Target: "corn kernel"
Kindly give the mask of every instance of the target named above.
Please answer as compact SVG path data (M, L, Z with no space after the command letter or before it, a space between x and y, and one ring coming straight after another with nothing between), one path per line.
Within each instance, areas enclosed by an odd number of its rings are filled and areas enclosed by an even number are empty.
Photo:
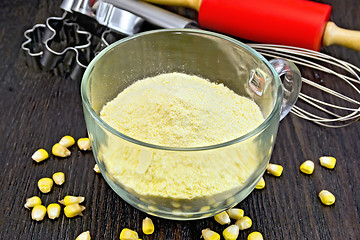
M24 206L25 208L29 209L37 205L41 205L42 203L41 199L37 196L33 196L33 197L26 199L26 202Z
M60 185L62 185L65 181L65 174L62 172L58 172L54 173L52 177L55 183L55 184Z
M154 225L151 219L147 217L143 220L142 225L142 230L144 234L148 235L153 233L154 231Z
M49 156L48 152L44 149L39 149L32 155L32 159L37 162L39 163L40 162L46 160Z
M239 227L240 230L244 230L250 228L252 225L252 220L247 216L245 216L243 217L238 220L237 220L235 224Z
M61 203L63 205L67 206L69 205L82 203L85 199L85 197L80 196L76 197L78 196L65 196L64 199L60 200L59 203Z
M71 218L77 216L83 216L82 211L86 210L85 209L85 207L81 205L77 204L70 204L72 205L67 205L64 209L64 215L65 213L66 217Z
M226 204L229 205L235 202L235 198L234 197L230 197L226 200Z
M203 229L202 232L202 236L204 239L205 240L220 240L220 235L217 233L213 231L208 228L207 229Z
M134 231L127 228L126 228L122 229L122 230L120 234L120 240L138 240L138 233Z
M272 175L277 177L281 176L282 172L283 172L283 168L282 166L277 164L273 164L269 163L266 169L267 169L267 173L271 174Z
M65 147L61 145L58 143L56 143L52 148L52 154L59 157L67 157L71 155L70 149L69 151L66 147Z
M223 232L223 236L225 239L226 240L236 240L239 234L239 227L236 225L231 225L227 227Z
M148 208L149 210L154 212L159 210L157 207L149 205Z
M236 220L237 220L244 216L244 210L237 208L230 208L232 209L228 209L227 212L230 218Z
M78 237L74 240L91 240L90 232L89 231L85 231L87 232L84 232L77 236Z
M95 163L93 170L97 173L101 173L99 168L97 163L96 165Z
M78 139L77 143L79 148L81 149L79 150L91 150L91 146L89 138L81 138L79 139Z
M263 189L265 186L265 181L263 177L261 177L261 178L255 187L257 189Z
M211 207L209 206L202 206L199 211L200 212L204 212L210 210Z
M216 220L219 224L223 225L228 224L230 224L231 221L229 216L227 212L225 211L222 212L214 216L215 222Z
M62 137L60 141L59 140L59 144L67 148L68 148L72 146L75 144L75 140L72 136L66 135L67 136Z
M47 208L47 212L49 219L54 219L59 217L60 215L61 209L60 205L56 203L51 203L53 204L49 204Z
M247 238L247 240L263 240L263 237L261 233L259 232L255 232L257 231L250 233Z
M50 178L41 178L38 182L38 187L42 193L49 193L51 190L53 186L53 180Z
M327 190L323 190L319 193L319 197L322 203L326 205L332 205L335 201L335 197L332 193Z
M38 221L42 221L44 218L46 214L46 207L42 205L38 205L34 206L31 213L32 219Z
M334 168L336 163L336 159L333 157L327 156L323 156L319 158L321 166L325 167L329 169L333 169Z
M300 165L300 171L306 174L310 174L309 175L313 173L314 169L314 162L310 161L312 160L308 160L306 161Z

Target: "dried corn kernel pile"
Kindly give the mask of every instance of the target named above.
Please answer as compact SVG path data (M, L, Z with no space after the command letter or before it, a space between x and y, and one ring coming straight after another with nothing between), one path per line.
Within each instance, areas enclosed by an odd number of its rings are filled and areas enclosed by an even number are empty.
M49 219L53 220L59 218L61 213L62 208L60 204L64 205L63 211L66 217L71 218L78 216L82 216L82 213L86 208L80 204L84 202L85 198L81 196L65 196L64 199L57 201L61 204L55 203L51 203L45 207L42 202L41 198L37 196L34 196L27 199L24 207L30 210L31 208L31 218L36 221L42 221L47 214ZM49 193L53 190L54 183L59 186L63 185L65 182L65 174L62 172L56 172L50 177L44 177L38 180L37 185L40 191L45 194ZM71 151L68 149L75 144L75 139L71 136L67 135L62 137L59 142L54 144L51 151L54 156L64 158L71 155ZM48 152L44 149L41 148L34 152L31 158L36 162L39 163L49 158ZM78 148L85 151L91 149L89 138L80 138L78 141ZM75 240L91 240L90 232L87 231L80 234Z
M140 240L137 232L128 228L123 228L121 231L120 236L120 240ZM150 218L146 217L142 222L142 232L146 235L151 235L154 231L155 229L153 221Z
M214 216L215 221L222 225L229 225L223 230L222 235L225 240L234 240L238 239L239 232L248 229L252 227L252 221L250 217L244 215L244 210L237 208L231 208L226 211L224 211ZM201 235L205 240L220 240L221 238L220 234L208 228L202 230ZM248 235L248 240L263 240L261 233L257 232L254 232ZM231 224L231 219L235 220L235 224Z
M31 218L36 221L42 221L46 215L53 220L60 217L62 206L63 205L63 211L66 217L71 218L78 216L82 216L85 207L81 205L86 199L81 196L73 196L69 195L58 201L61 204L55 203L51 203L45 206L40 197L34 196L27 199L24 207L31 210ZM214 220L221 225L229 225L222 231L222 236L226 240L237 240L240 231L248 229L252 227L252 221L250 217L244 215L244 210L237 208L231 208L214 216ZM65 183L65 174L62 172L56 172L50 177L44 177L38 180L37 184L40 191L45 194L50 193L54 185L60 186ZM57 143L52 147L52 155L59 157L66 157L72 155L68 148L75 144L75 140L70 136L65 136ZM128 228L122 228L120 235L120 240L140 240L139 235L137 232ZM335 201L335 196L327 190L323 190L319 192L318 196L324 205L332 205ZM154 223L150 218L146 217L142 222L142 233L146 235L150 235L154 233L155 229ZM307 160L301 164L299 168L301 172L307 175L313 174L316 165L311 160ZM319 158L320 165L328 169L334 169L336 164L336 158L328 156L324 156ZM269 163L266 169L268 174L279 177L283 174L283 167L278 164ZM221 240L220 234L208 228L201 230L201 236L206 240ZM39 149L31 156L35 162L39 163L49 158L49 155L45 149ZM79 150L91 150L89 138L80 138L78 141ZM247 240L262 240L264 239L261 233L256 230L247 235ZM91 236L89 231L85 231L78 235L75 240L90 240ZM262 176L255 188L262 189L265 187L265 181ZM99 167L96 163L93 170L97 173L100 173ZM234 224L231 224L232 219L235 220Z

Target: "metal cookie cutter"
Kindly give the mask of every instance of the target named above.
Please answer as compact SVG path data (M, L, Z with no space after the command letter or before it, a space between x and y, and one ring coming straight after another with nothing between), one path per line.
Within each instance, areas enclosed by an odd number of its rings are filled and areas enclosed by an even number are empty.
M95 3L93 8L95 11L96 20L101 24L108 27L109 29L103 32L101 36L101 46L105 47L114 42L120 39L125 35L132 35L142 31L157 28L197 28L195 21L179 15L145 2L134 0L124 0L120 1L116 0L100 0Z
M102 25L108 27L101 33L99 42L97 47L95 50L95 55L110 44L124 37L133 35L142 31L146 28L146 24L145 19L134 14L130 12L119 8L109 3L101 1L96 1L93 8L97 22Z
M58 75L69 72L72 79L80 79L87 66L93 57L101 50L108 45L102 41L104 35L109 33L111 28L109 36L116 35L116 39L135 34L141 31L144 19L133 14L125 10L120 9L110 4L103 2L98 2L96 9L90 5L89 0L64 0L60 7L65 11L62 17L49 17L44 24L37 24L32 28L24 32L26 40L21 46L27 56L27 64L39 70L42 69L51 71Z
M46 20L46 24L37 24L31 29L25 31L24 35L27 40L21 46L29 56L35 58L29 61L31 66L47 70L53 70L55 74L61 74L64 72L70 72L70 77L73 79L79 79L82 75L87 65L91 59L90 53L91 39L92 36L89 32L81 30L78 24L66 18L67 14L66 11L62 17L50 17Z
M134 0L124 0L120 1L104 0L95 1L91 0L64 0L60 6L65 12L62 17L50 17L46 20L46 24L37 24L31 29L25 31L24 35L27 40L22 44L22 48L28 56L28 64L38 69L52 70L57 76L64 73L70 73L71 79L79 79L82 75L91 59L101 50L109 44L123 37L135 34L142 31L157 28L171 28L194 27L193 21L146 3Z
M36 24L32 28L25 31L24 34L26 40L23 44L22 42L21 48L26 52L27 59L26 57L27 63L27 64L34 68L35 69L40 70L41 68L39 64L41 56L42 56L43 52L43 48L42 37L44 32L46 28L46 24Z

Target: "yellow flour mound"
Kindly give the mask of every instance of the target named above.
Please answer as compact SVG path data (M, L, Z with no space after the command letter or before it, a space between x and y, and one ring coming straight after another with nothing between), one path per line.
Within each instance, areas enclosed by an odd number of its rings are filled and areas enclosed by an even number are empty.
M124 90L114 99L105 105L100 114L101 118L116 130L130 137L144 142L163 146L176 147L192 147L207 146L225 142L234 139L243 135L260 125L264 120L259 107L251 100L236 94L222 84L216 84L195 76L178 73L172 73L144 79L136 82ZM247 144L210 151L186 153L158 151L138 146L121 141L110 141L99 149L99 153L112 177L127 187L142 195L146 195L186 199L213 195L239 187L256 168L258 162L254 158L256 151L254 144Z

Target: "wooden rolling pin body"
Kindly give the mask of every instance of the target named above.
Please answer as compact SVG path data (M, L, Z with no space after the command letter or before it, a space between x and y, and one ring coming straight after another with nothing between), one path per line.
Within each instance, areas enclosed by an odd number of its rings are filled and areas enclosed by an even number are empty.
M327 46L335 44L340 45L360 51L360 31L348 30L337 27L334 23L329 22L331 8L329 5L308 1L268 0L256 0L252 1L242 0L146 0L146 1L158 4L189 7L199 11L199 15L198 19L200 27L211 30L220 32L253 41L267 43L281 44L306 48L319 51L322 45Z

